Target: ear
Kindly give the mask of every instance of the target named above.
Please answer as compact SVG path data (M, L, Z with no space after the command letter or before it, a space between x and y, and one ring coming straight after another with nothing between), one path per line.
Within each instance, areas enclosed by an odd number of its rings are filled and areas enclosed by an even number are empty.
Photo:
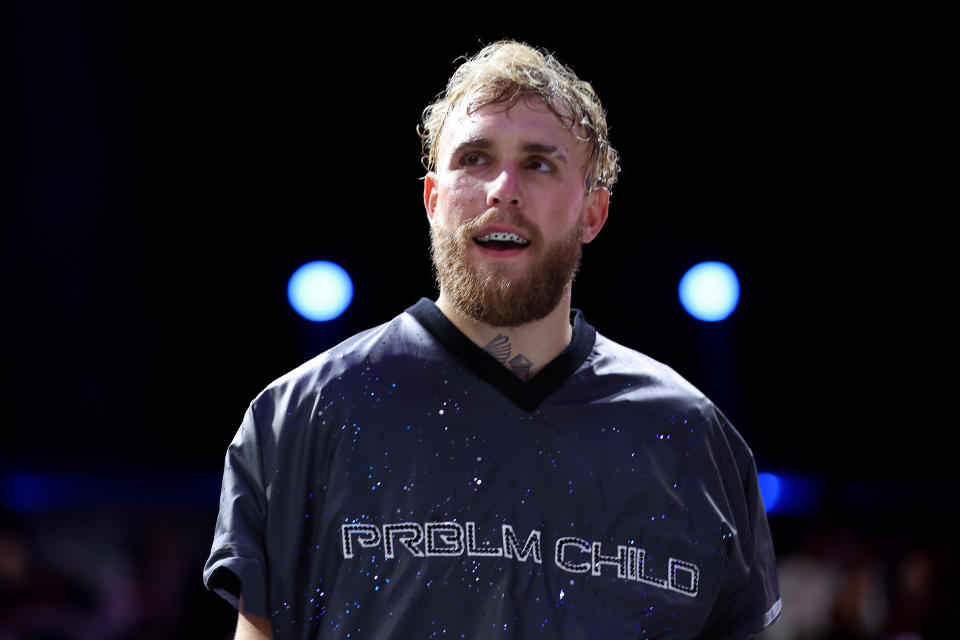
M587 198L584 207L582 242L586 244L592 241L599 233L606 221L608 214L610 195L609 189L602 187L597 187Z
M432 221L436 207L438 198L438 190L437 177L434 172L428 172L424 178L424 189L423 196L425 209L427 214L428 220Z

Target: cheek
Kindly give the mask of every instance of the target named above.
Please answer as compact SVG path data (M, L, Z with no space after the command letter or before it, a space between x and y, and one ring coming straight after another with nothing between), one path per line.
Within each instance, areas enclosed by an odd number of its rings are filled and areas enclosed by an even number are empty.
M446 207L452 210L471 208L486 201L482 186L478 185L475 180L463 176L459 176L449 181L444 181L439 185L438 192L439 198L442 203L446 203Z
M576 193L572 192L566 193L558 194L550 200L552 204L551 210L557 212L568 221L578 220L583 211L584 202Z

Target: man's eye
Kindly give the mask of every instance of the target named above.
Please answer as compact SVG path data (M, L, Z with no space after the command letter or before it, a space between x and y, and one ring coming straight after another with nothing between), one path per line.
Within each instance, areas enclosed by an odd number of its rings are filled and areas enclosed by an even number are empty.
M531 169L538 172L549 172L553 171L553 166L543 160L539 159L531 159L527 164L527 168Z
M461 157L461 165L466 166L474 166L484 164L486 163L486 158L482 154L478 153L468 153Z

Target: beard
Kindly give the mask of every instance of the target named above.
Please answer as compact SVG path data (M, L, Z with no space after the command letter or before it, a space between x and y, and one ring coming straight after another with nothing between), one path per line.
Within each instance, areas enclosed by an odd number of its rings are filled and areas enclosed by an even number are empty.
M555 309L571 286L581 262L583 222L581 218L569 234L548 246L543 246L542 233L528 225L514 211L490 209L483 215L467 222L451 232L437 223L431 224L431 253L438 285L456 310L468 318L496 327L514 327L545 318ZM495 222L509 223L521 230L531 242L527 251L538 251L533 263L523 275L510 275L506 270L488 265L470 265L469 252L474 245L473 236L484 226Z

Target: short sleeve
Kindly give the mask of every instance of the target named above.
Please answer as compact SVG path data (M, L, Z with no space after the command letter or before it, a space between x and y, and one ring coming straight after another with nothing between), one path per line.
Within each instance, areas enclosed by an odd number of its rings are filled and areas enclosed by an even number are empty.
M739 435L720 414L721 422L730 430L728 435L738 470L726 490L731 504L735 529L727 561L723 571L719 594L706 627L709 631L705 638L747 638L757 634L773 623L780 614L781 604L773 542L760 490L756 466L752 453Z
M212 548L203 571L203 580L207 588L219 594L239 610L239 596L243 593L244 613L268 618L265 552L265 538L266 500L261 445L252 404L248 409L237 433L227 450L220 496L219 511Z

